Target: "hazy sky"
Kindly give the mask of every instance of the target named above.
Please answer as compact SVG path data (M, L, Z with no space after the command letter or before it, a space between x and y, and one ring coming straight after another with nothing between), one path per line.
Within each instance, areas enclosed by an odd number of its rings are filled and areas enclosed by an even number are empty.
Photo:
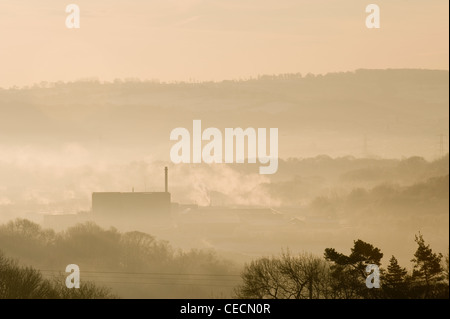
M300 72L304 74L354 70L360 68L415 68L448 69L449 0L372 0L368 1L354 0L328 1L320 0L69 0L0 0L0 87L21 86L43 81L66 81L95 76L102 80L131 77L168 81L181 80L212 80L235 79L266 74ZM368 30L365 26L365 6L371 3L377 3L381 9L381 29ZM81 11L81 28L69 30L65 26L65 6L71 3L79 4Z

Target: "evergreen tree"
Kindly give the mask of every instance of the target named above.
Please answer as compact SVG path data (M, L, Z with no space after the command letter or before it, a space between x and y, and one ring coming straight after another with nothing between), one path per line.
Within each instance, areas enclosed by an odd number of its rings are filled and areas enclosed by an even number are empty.
M425 242L422 235L420 234L415 236L415 240L418 245L418 247L414 255L414 258L410 261L414 262L413 278L415 279L417 283L425 287L424 297L426 298L430 296L432 286L436 285L438 281L442 280L443 268L441 265L441 261L444 255L440 254L433 253L432 249Z
M398 260L394 257L396 256L392 256L389 262L389 264L387 268L387 272L385 278L386 284L393 285L397 285L405 282L407 278L407 272L406 268L401 267L398 263Z
M350 255L345 255L336 251L334 248L326 248L324 256L326 260L332 262L332 276L335 280L336 286L333 288L338 295L344 295L344 298L352 298L356 295L362 298L379 298L377 289L367 289L366 284L367 275L366 270L367 265L372 264L380 266L383 255L380 249L368 243L358 239L355 241Z
M385 292L387 297L392 298L406 298L408 295L408 277L406 268L401 267L398 263L398 260L393 255L389 261L386 273L384 277L383 289Z
M447 253L447 255L444 260L445 260L444 277L448 285L449 281L449 253Z

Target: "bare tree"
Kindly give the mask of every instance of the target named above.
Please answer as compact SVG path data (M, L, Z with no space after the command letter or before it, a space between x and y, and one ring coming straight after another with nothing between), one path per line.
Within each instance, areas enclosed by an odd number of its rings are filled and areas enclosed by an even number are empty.
M243 283L235 292L237 298L280 299L311 299L326 298L330 297L329 285L330 277L329 267L328 263L319 257L305 253L293 256L288 251L281 254L281 257L261 258L247 265L242 275Z
M89 282L82 283L80 289L66 289L64 277L56 278L52 281L44 278L40 272L33 268L19 266L17 262L7 258L0 252L0 299L97 299L116 298L110 292L109 288L99 287L93 283Z

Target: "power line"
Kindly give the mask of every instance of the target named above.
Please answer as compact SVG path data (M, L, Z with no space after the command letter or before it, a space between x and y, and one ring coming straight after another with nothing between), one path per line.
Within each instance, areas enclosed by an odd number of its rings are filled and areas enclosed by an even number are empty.
M114 281L96 281L96 283L113 284L132 284L141 285L139 284L146 285L159 285L180 286L200 286L217 287L232 288L237 287L234 285L229 285L209 284L205 284L185 283L167 283L147 282L128 282L122 281L118 282Z
M218 282L216 283L223 282L241 282L241 280L235 279L219 279L199 278L193 279L185 278L157 278L153 277L153 278L144 277L142 278L132 278L137 280L141 279L146 280L151 279L165 281L175 281L173 280L180 281L191 281L189 282L195 281L195 282L199 281L203 281ZM83 277L90 278L94 278L101 279L106 278L125 279L129 279L126 277L117 277L99 276L85 275Z
M138 275L149 275L168 276L172 276L170 275L177 276L210 276L215 277L213 276L224 277L239 277L242 275L238 274L218 274L196 273L160 273L154 272L156 273L148 272L131 272L109 271L101 271L83 270L82 273L88 273L111 274L115 274ZM40 269L41 272L53 272L60 273L58 272L64 273L66 273L60 270L44 269Z
M174 278L170 277L156 278L143 277L139 278L132 278L136 280L143 279L144 281L130 281L131 277L117 277L113 279L126 279L119 281L103 280L111 277L107 276L89 274L82 276L98 284L115 284L138 285L153 285L186 286L208 286L213 287L232 288L236 287L236 285L242 281L239 280L226 278L222 279L206 278L182 278L178 277ZM203 282L201 283L191 281L211 281L211 283L207 283ZM147 282L148 279L153 280L159 280L157 281ZM45 272L60 272L58 271L47 271ZM128 273L126 276L130 276ZM230 284L235 283L237 284Z
M95 275L87 274L82 277L95 280L108 279L108 278L115 279L122 279L127 280L131 279L138 280L158 280L162 282L175 281L190 282L207 281L217 283L225 282L232 283L238 283L242 281L238 279L225 279L203 278L191 278L169 277L160 278L156 277L135 277L109 276Z

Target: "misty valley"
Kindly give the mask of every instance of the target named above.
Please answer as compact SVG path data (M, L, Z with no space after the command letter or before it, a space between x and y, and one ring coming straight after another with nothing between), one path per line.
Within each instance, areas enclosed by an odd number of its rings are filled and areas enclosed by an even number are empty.
M222 298L279 299L448 298L449 176L448 144L444 133L448 131L448 72L423 70L359 70L318 76L291 74L260 77L243 81L188 83L161 83L140 81L48 83L22 88L0 89L0 298ZM381 289L367 289L362 271L369 263L381 268ZM80 267L81 289L65 289L66 267L73 264ZM260 130L232 129L234 145L226 147L226 128L266 128L267 137L260 140ZM173 140L181 144L174 152L171 134L175 130ZM197 119L209 126L203 132ZM22 278L29 278L33 285L24 285ZM259 174L263 168L272 170L269 174ZM176 129L192 126L192 132ZM268 128L279 128L278 135Z

